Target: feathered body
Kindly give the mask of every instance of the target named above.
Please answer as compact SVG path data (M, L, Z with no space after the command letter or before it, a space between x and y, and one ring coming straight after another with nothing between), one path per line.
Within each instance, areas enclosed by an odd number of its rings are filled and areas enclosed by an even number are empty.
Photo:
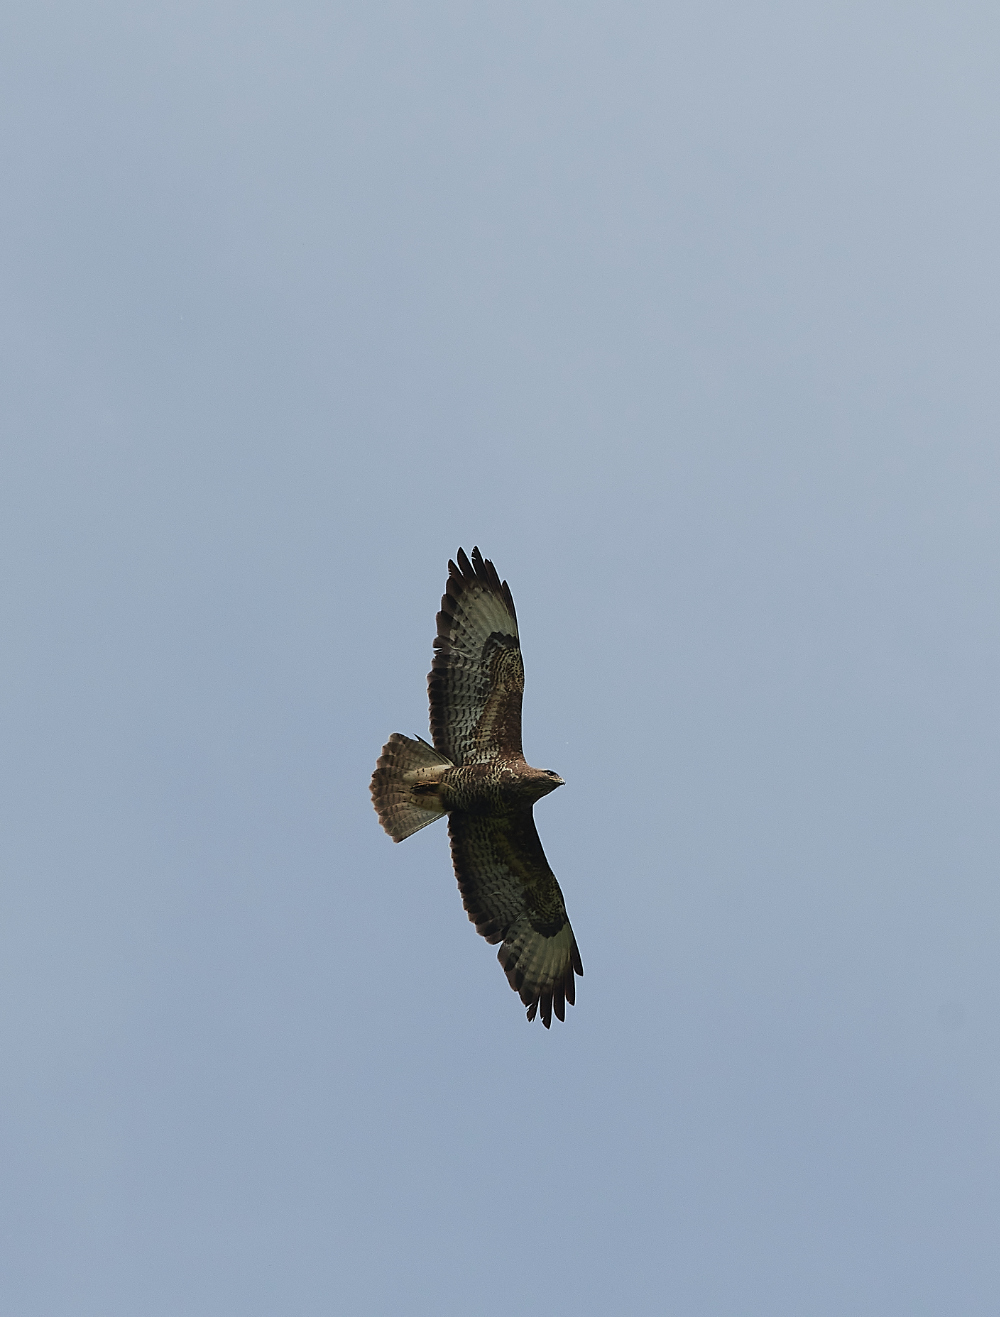
M384 829L397 842L447 813L454 867L468 916L488 942L501 944L498 956L510 983L525 1004L529 1021L540 1008L543 1023L549 1028L553 1011L564 1020L566 1002L575 1002L575 976L584 972L558 883L546 860L533 821L534 802L564 783L554 771L531 768L524 759L521 742L521 710L524 676L514 605L508 586L476 547L470 559L460 548L456 562L449 562L449 578L437 621L436 650L428 680L432 745L394 733L379 758L370 791Z

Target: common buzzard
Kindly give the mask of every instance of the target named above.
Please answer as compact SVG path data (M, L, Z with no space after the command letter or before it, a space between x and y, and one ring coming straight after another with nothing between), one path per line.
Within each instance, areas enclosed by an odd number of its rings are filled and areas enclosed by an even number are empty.
M583 975L582 963L557 880L548 865L533 820L533 803L564 783L554 771L531 768L524 759L521 740L521 713L524 679L515 610L510 589L476 547L470 559L461 548L449 568L449 578L437 621L434 657L428 683L432 744L395 733L384 747L371 782L372 800L384 829L397 843L447 813L453 863L464 905L478 932L490 943L502 943L497 957L533 1021L538 1010L547 1029L553 1013L562 1021L566 1002L575 1003L575 974Z

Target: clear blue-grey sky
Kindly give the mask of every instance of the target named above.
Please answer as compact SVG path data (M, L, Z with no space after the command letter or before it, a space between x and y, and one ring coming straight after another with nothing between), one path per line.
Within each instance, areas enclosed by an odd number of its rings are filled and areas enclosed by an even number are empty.
M996 1313L1000 1145L1000 898L997 891L1000 19L994 4L943 3L256 3L9 3L0 19L3 507L0 1045L3 1237L0 1307L17 1317L532 1317L925 1317ZM492 556L517 600L527 672L525 751L568 783L535 810L545 848L563 886L587 971L565 1025L532 1026L461 908L441 823L394 848L376 824L367 781L389 732L427 732L425 677L447 561L460 544Z

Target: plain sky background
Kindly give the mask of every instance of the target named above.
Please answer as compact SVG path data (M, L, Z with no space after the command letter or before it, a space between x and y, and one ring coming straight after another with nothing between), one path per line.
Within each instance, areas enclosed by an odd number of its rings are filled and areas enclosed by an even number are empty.
M972 1317L1000 1307L1000 901L998 886L1000 15L990 3L306 2L9 3L0 19L3 507L0 511L3 646L0 1306L13 1317L532 1317ZM447 561L460 544L493 557L518 605L526 666L525 753L568 781L535 812L587 966L566 1024L532 1025L461 908L441 823L394 848L376 824L367 781L389 732L427 732L425 677Z

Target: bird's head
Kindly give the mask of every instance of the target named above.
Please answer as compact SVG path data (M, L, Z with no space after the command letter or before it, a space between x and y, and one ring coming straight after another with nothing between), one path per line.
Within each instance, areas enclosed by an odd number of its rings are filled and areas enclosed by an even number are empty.
M548 793L565 784L564 780L554 770L536 770L537 776L535 783L539 798Z

